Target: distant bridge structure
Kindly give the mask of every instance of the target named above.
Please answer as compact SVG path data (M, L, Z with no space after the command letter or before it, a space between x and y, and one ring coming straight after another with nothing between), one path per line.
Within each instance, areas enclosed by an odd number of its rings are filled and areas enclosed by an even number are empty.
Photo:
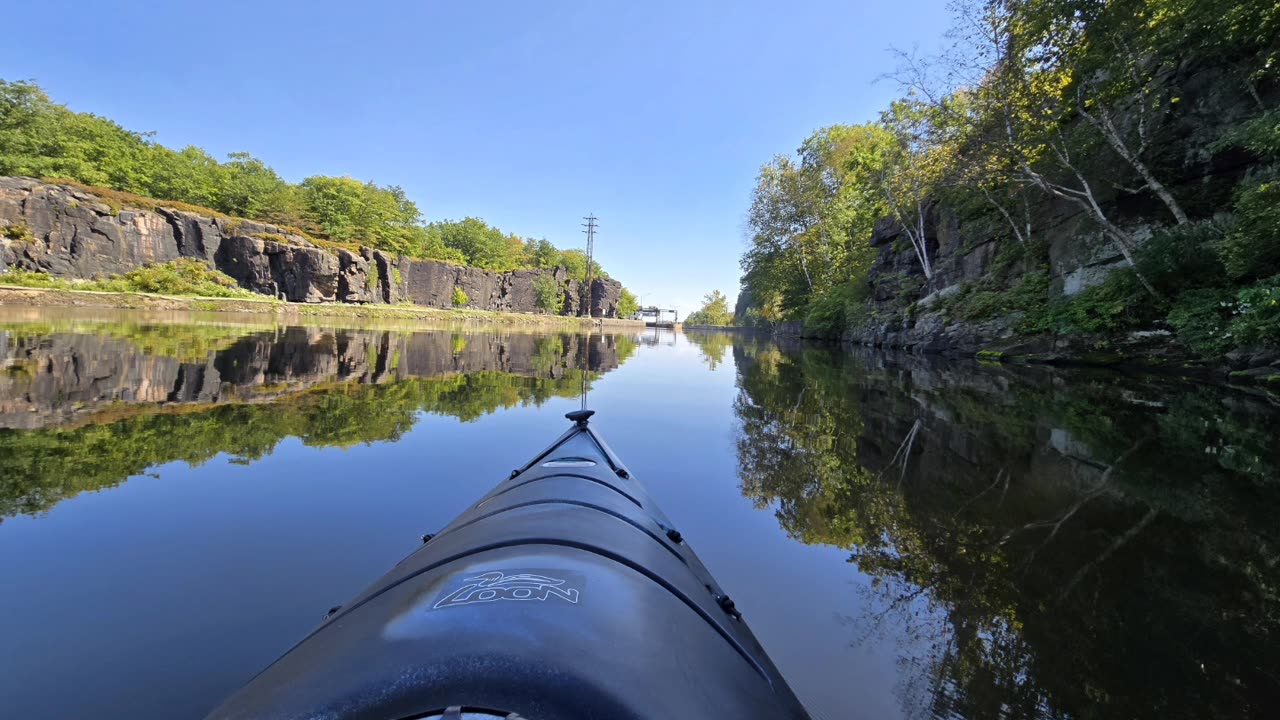
M648 306L637 309L636 317L645 320L647 327L662 327L673 328L678 322L678 313L676 309L661 308L654 306ZM670 320L666 319L667 314L670 314Z

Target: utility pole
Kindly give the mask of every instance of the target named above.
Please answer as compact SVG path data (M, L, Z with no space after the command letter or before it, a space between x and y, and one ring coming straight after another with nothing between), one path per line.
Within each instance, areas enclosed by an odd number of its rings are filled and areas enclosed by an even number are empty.
M585 302L587 318L592 316L592 296L593 262L594 241L597 228L597 218L592 213L583 218L586 222L583 224L587 238L586 298Z

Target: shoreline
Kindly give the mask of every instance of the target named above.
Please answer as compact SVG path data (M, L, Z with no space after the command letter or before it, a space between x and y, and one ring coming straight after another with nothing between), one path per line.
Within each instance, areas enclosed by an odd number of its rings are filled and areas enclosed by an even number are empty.
M467 309L446 309L407 305L316 303L299 303L269 299L225 298L19 287L0 285L0 306L129 309L160 311L203 312L269 315L277 319L342 318L357 320L376 320L380 319L442 322L455 324L621 332L641 331L645 328L643 321L623 319L531 314Z
M1140 333L1121 339L1099 335L1054 336L1045 334L981 340L966 344L932 345L928 342L901 344L848 335L838 339L806 337L794 331L794 327L774 328L771 336L776 340L782 338L823 344L846 351L859 348L952 360L973 360L984 365L1024 366L1037 365L1061 368L1093 369L1160 374L1193 379L1216 385L1262 389L1274 395L1280 395L1280 352L1263 349L1219 358L1204 358L1174 345L1161 343L1163 336Z

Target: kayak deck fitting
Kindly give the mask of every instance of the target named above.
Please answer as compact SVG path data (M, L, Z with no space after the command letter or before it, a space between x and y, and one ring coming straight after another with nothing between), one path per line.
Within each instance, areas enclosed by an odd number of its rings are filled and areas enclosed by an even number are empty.
M209 719L257 718L519 718L525 720L576 720L580 718L809 718L806 712L725 594L671 523L588 422L592 410L568 413L575 425L511 476L345 606L333 609L318 628L209 715Z

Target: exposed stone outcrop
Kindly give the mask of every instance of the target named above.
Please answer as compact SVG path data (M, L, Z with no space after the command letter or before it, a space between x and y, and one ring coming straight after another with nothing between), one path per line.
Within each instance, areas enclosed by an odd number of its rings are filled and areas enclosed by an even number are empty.
M289 301L314 303L335 301L337 297L340 264L338 257L313 247L296 245L237 234L223 238L214 260L215 266L250 290Z
M928 212L925 228L926 244L933 268L932 282L926 282L919 259L900 225L889 217L876 222L869 242L879 252L870 269L870 319L849 329L844 339L855 343L926 352L970 354L982 348L1012 339L1021 316L1014 312L979 321L959 321L939 311L948 298L994 274L1001 244L1015 241L992 238L989 229L966 227L950 208L935 204ZM1039 226L1039 238L1048 248L1049 296L1070 296L1103 281L1108 274L1125 263L1116 248L1099 235L1079 212L1061 205L1047 208ZM1034 350L1038 354L1078 355L1093 339L1087 337L1040 338ZM1030 267L1018 259L1002 270L1008 278L1021 277ZM1135 349L1150 350L1153 345L1168 344L1167 338L1155 343L1150 337L1134 337ZM1143 228L1134 228L1139 237Z
M465 307L492 311L539 312L533 282L547 271L522 270L502 273L443 262L399 257L368 248L331 252L286 229L264 223L208 216L162 207L153 210L119 209L76 187L49 184L28 178L0 178L0 228L18 228L0 237L0 273L12 268L42 271L61 276L84 279L122 273L141 266L189 257L204 259L252 292L296 302L401 303L443 308L454 306L455 288L466 294ZM616 318L622 284L605 277L593 280L588 308L592 317ZM586 315L581 286L562 268L551 273L566 297L561 315Z
M376 267L372 276L370 272L370 262L364 256L353 253L345 249L338 249L339 268L337 298L339 302L364 304L377 302L376 289Z
M84 279L122 273L149 263L162 263L185 257L205 259L252 291L299 302L322 302L336 300L338 258L312 245L306 239L271 225L200 216L192 213L162 208L155 211L114 208L90 193L71 187L48 184L26 178L0 178L0 225L23 227L22 239L5 238L0 244L3 266L42 271L61 276Z
M591 299L590 316L595 317L605 317L612 318L618 316L618 306L621 299L622 286L620 282L609 278L597 278L592 281L591 290Z

